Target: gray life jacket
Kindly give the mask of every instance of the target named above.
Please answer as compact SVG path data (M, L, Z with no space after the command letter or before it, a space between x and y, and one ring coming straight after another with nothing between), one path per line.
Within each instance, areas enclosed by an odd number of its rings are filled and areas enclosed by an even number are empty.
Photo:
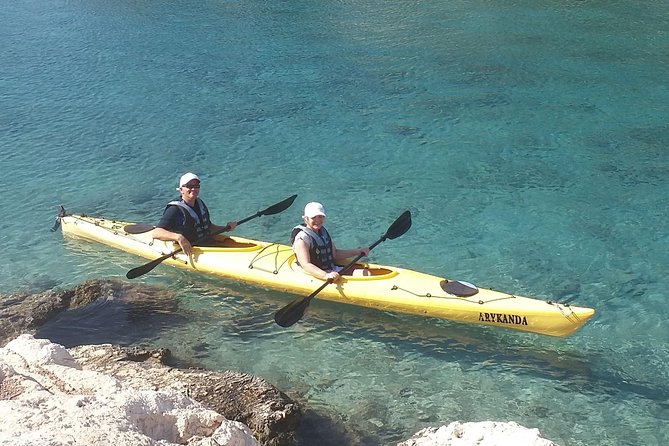
M202 200L197 197L196 204L202 218L201 220L197 212L183 201L181 200L168 202L167 206L173 205L179 207L184 216L184 236L192 242L196 240L201 240L205 238L209 235L209 228L211 223L208 209Z
M296 237L301 231L306 233L311 240L309 247L310 262L325 271L333 271L335 264L333 253L333 246L331 238L327 230L322 226L318 233L302 224L294 227L291 233L291 245L293 245Z

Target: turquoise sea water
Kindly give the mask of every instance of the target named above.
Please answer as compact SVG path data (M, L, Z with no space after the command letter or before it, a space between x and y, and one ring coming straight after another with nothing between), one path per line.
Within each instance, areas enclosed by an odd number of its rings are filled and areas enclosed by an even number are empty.
M70 286L90 277L120 277L141 259L49 232L59 203L71 211L156 223L182 172L191 170L203 176L202 195L219 223L247 216L296 192L296 205L281 215L253 220L235 232L253 238L285 242L306 201L321 200L328 210L328 225L341 248L370 244L405 208L412 211L415 226L401 238L383 243L372 252L371 261L401 266L521 294L597 308L597 316L573 336L559 339L373 311L314 301L304 321L289 330L274 325L271 315L293 296L160 267L140 281L164 287L176 296L180 308L170 312L148 309L144 319L122 313L101 320L105 304L72 317L68 327L50 334L60 342L142 342L170 347L179 357L218 369L234 369L260 375L305 403L315 413L334 417L358 432L359 438L339 438L317 427L305 433L303 443L385 445L394 444L422 428L456 421L514 420L563 445L669 445L669 333L667 291L669 284L669 1L626 2L346 1L229 1L129 2L16 0L0 7L0 154L5 260L0 271L2 291L33 291Z

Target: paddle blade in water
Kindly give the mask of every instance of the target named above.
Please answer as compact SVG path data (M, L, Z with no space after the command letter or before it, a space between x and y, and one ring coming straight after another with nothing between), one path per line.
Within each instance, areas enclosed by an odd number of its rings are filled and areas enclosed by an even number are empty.
M276 323L282 327L290 327L300 320L309 304L310 298L308 297L304 297L292 302L277 312L274 317Z
M179 249L167 254L162 256L152 261L138 267L133 268L126 273L126 277L129 279L133 279L143 275L149 272L165 260L180 251Z

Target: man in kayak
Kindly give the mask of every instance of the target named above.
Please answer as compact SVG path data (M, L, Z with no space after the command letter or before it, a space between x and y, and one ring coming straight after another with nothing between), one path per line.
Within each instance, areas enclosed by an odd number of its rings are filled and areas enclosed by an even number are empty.
M369 249L365 248L350 249L346 250L337 249L324 225L326 215L322 204L317 202L310 202L305 206L303 218L304 223L294 227L291 233L291 243L299 265L308 273L324 280L332 279L332 281L339 280L341 267L335 264L335 260L340 260L361 254L368 255Z
M192 252L192 243L206 240L207 236L213 232L224 230L223 226L216 225L211 222L208 208L198 196L200 191L200 180L198 176L189 172L180 177L178 190L181 195L180 199L168 203L161 219L156 228L151 232L154 239L177 242L185 254L190 256ZM233 230L237 224L236 220L226 223L228 230Z

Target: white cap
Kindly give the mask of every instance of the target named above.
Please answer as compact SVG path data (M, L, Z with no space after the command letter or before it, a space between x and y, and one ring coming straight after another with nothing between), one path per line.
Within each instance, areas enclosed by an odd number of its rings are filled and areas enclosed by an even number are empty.
M200 180L198 176L190 172L188 172L180 177L179 183L179 187L181 187L193 180L198 180L196 181L200 182Z
M324 217L326 216L323 205L317 202L311 202L307 203L304 209L304 213L303 217L313 218L320 215Z

